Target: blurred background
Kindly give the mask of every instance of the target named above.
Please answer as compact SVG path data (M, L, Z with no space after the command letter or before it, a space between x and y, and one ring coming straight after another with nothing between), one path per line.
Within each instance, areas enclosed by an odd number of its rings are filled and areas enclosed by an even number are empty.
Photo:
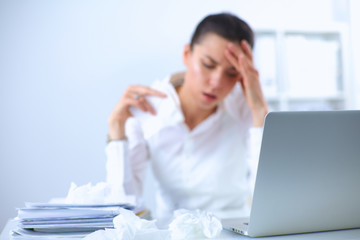
M46 201L55 197L65 197L72 181L79 185L104 181L106 177L105 166L106 159L104 151L107 132L107 118L127 86L131 84L150 85L154 80L161 79L174 72L184 70L182 59L183 46L188 42L196 24L207 14L222 11L229 11L245 19L255 30L257 38L254 51L256 65L259 70L266 97L272 110L305 110L360 109L360 73L360 1L354 0L250 0L211 0L193 1L155 0L151 1L89 0L0 0L0 230L8 220L16 216L16 207L23 207L25 201Z

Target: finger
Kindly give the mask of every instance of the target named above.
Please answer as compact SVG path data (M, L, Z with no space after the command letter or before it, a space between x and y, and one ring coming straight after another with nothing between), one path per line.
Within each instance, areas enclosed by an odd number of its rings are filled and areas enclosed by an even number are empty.
M147 98L142 95L141 94L139 98L134 98L133 94L130 92L128 92L125 97L126 97L126 104L129 106L133 106L138 108L145 112L149 112L154 115L156 114L156 113L154 109L151 105L146 99Z
M236 45L233 43L229 43L227 47L227 48L233 55L238 57L239 56L244 55L244 53L241 47L237 45Z
M238 65L240 64L238 60L238 56L233 53L235 52L233 52L229 49L225 49L225 55L227 59L230 63L232 65L238 70L239 70L238 67L239 69Z
M242 58L244 62L246 62L248 66L252 66L253 64L253 57L251 48L249 44L244 40L243 40L240 45L236 45L232 43L229 43L228 46L229 51L238 56L238 58Z
M124 105L127 107L125 108L132 106L136 107L142 110L142 111L146 111L146 107L144 106L143 101L140 101L144 98L143 97L135 98L134 95L139 95L137 94L136 94L131 91L126 91L126 92L123 97L123 103L120 103L120 105Z
M253 55L252 54L250 45L244 40L243 39L242 44L248 49L245 51L249 50L248 54L247 52L246 54L244 50L242 50L240 46L237 46L232 43L229 44L227 49L234 55L236 55L238 59L239 64L243 65L245 68L246 69L250 68L254 68L254 66L252 58Z
M245 54L241 54L237 55L230 49L226 49L225 52L225 54L230 63L239 71L242 76L246 75L246 66L248 66L249 65L245 63L247 62L244 55Z
M126 99L126 103L125 104L130 107L131 106L136 107L145 112L147 112L148 111L146 107L143 102L139 99L135 99L131 97Z
M245 93L246 88L245 90L244 78L243 80L242 76L239 80L241 87L244 93Z
M246 40L242 40L240 44L242 49L244 53L250 60L251 61L253 61L253 57L252 50L250 45Z
M253 61L250 59L249 58L241 48L241 46L235 45L233 43L229 43L227 49L230 53L232 55L237 59L238 64L242 64L247 63L246 65L248 66L252 64L248 64Z
M149 112L153 115L157 114L156 113L154 109L150 103L143 97L140 99L144 99L142 103L148 112Z

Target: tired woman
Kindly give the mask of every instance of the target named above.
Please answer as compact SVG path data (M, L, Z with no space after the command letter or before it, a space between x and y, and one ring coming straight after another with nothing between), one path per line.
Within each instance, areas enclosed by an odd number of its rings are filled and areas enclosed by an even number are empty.
M206 16L196 28L190 43L185 45L183 52L183 62L186 68L185 72L173 74L150 87L137 85L128 87L109 117L109 142L106 148L107 156L107 180L128 194L141 197L145 172L147 167L151 166L156 182L156 206L155 217L161 222L166 222L171 217L174 210L181 208L211 211L220 218L231 218L249 215L249 211L257 167L257 158L265 116L269 110L261 89L258 71L254 67L252 49L254 42L254 34L248 24L233 14L224 13Z

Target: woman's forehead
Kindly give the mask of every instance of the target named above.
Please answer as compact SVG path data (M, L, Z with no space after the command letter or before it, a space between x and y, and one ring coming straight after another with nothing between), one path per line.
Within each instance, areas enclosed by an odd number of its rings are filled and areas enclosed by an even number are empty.
M200 42L195 45L193 50L196 55L200 57L212 58L215 61L221 64L225 64L228 65L230 64L225 56L225 50L231 41L228 40L215 34L207 34Z
M214 33L208 33L202 37L201 40L194 46L198 45L215 48L221 48L221 47L225 48L230 41Z

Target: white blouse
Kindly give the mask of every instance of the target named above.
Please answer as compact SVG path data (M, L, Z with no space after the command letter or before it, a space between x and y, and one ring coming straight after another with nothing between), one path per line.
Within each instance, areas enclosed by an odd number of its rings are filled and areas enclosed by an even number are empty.
M251 113L238 83L231 92L218 107L216 112L190 131L185 123L178 96L169 76L163 81L154 83L152 87L167 94L167 98L147 97L157 113L155 116L137 109L131 109L134 117L127 120L126 127L127 141L112 141L106 146L107 160L107 181L128 194L135 195L141 197L145 172L147 167L151 165L156 181L156 210L155 217L161 222L165 222L171 218L174 210L181 208L211 211L220 218L231 218L249 215L249 212L257 167L259 150L262 136L262 128L253 128Z

